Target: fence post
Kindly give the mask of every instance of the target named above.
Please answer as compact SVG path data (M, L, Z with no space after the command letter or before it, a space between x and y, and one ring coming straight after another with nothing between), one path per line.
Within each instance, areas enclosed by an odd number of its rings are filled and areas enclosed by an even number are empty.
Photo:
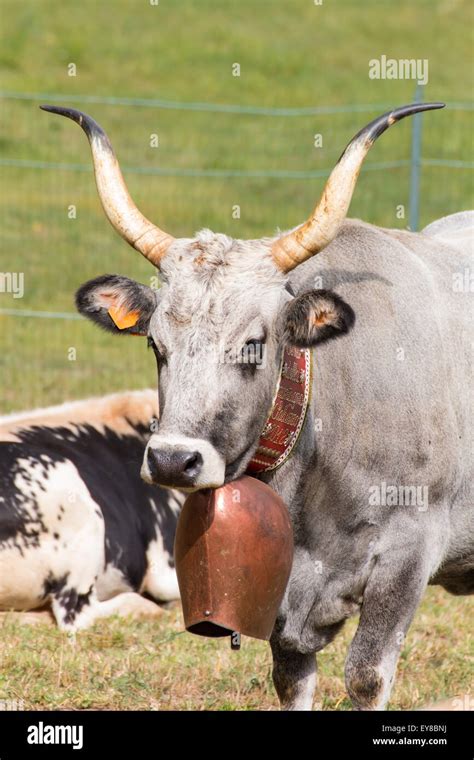
M412 125L411 165L410 180L409 217L409 229L417 232L419 224L419 191L421 160L422 119L422 113L414 114ZM415 90L413 102L418 103L423 101L423 86L418 84Z

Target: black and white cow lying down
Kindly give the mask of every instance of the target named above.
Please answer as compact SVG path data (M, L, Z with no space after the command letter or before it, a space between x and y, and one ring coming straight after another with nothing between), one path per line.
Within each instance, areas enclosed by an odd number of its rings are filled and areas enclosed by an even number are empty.
M148 598L161 603L180 598L173 563L173 544L176 521L183 497L172 491L148 485L140 477L140 466L153 417L157 415L156 392L139 391L112 395L0 418L0 610L31 610L50 604L59 628L71 631L86 627L99 617L145 610L154 606Z

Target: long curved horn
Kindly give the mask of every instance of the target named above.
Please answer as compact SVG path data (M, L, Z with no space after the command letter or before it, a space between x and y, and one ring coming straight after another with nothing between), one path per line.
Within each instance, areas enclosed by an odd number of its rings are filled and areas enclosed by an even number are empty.
M384 114L371 122L360 131L346 147L329 177L320 200L308 220L294 231L276 240L272 248L272 256L278 268L285 272L289 272L299 264L319 252L333 240L346 216L351 200L359 172L364 159L376 139L391 125L407 116L423 111L443 108L445 103L431 103L406 105Z
M127 242L146 257L153 265L158 266L174 238L149 221L136 207L129 194L111 144L105 132L91 117L77 110L42 104L41 109L68 117L80 125L86 134L90 144L98 193L105 213L112 225Z

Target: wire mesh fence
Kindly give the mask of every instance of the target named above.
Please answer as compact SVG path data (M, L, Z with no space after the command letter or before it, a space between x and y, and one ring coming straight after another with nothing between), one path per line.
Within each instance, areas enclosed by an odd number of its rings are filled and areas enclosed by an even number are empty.
M90 112L109 133L134 200L144 213L176 236L190 236L204 226L241 238L261 237L298 224L312 208L331 169L348 140L365 123L392 106L384 103L310 108L264 108L123 98L69 97L52 94L0 93L1 118L0 203L3 227L0 266L0 331L1 411L31 407L120 389L142 387L156 383L154 361L140 340L108 337L74 313L73 294L82 282L105 272L118 272L148 283L155 272L109 228L97 199L87 144L75 125L37 109L40 102L59 102ZM404 228L413 223L413 200L418 207L419 226L472 205L472 139L472 103L448 103L447 111L423 115L420 150L413 152L413 124L407 120L385 134L366 161L349 214L380 225ZM419 166L419 183L413 187L413 161ZM15 287L11 274L22 275L23 288Z

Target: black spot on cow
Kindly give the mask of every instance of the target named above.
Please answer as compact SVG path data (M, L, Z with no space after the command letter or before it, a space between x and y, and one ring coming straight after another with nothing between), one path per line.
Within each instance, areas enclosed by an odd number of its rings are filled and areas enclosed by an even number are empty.
M85 605L89 604L93 588L92 585L85 594L79 594L75 588L65 588L57 595L57 599L63 611L63 621L67 624L72 624L83 609Z
M38 452L34 450L29 446L24 446L20 443L0 442L0 491L2 498L0 505L0 546L5 545L16 548L23 556L25 548L38 547L41 535L47 532L38 503L31 493L22 492L15 483L19 476L28 487L33 487L33 479L30 467L35 466L35 475L33 493L37 489L39 480L46 478L52 463L48 458L40 457Z
M56 578L50 573L43 584L43 597L45 598L50 595L57 596L61 593L66 586L68 580L69 574L67 573L62 576Z

